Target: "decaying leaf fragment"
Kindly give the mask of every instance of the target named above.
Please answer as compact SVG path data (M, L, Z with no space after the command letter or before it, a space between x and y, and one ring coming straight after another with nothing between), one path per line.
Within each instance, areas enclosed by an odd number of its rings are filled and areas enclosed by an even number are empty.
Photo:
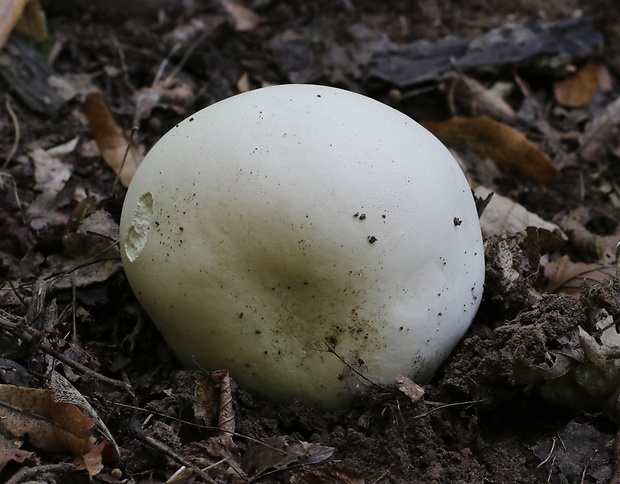
M95 410L83 396L72 386L70 382L56 371L51 372L50 387L53 392L53 401L59 403L69 403L75 405L93 420L97 428L106 439L111 446L106 457L110 460L117 460L120 456L120 450L111 433L108 429ZM105 447L101 447L101 452L106 451Z
M122 128L118 125L108 107L101 91L88 93L85 102L85 113L97 144L105 161L114 171L118 175L123 186L128 186L141 161L142 157L134 146L128 146L128 142L124 136Z
M205 425L208 427L218 428L217 435L232 435L235 430L235 425L232 392L232 381L227 370L218 370L204 375L198 382L195 388L194 395L194 413L197 418L204 421Z
M235 26L235 30L240 32L253 30L260 22L260 17L253 11L233 0L222 0L222 5L229 15L233 18Z
M35 230L49 229L53 227L64 226L67 221L67 214L63 212L62 207L66 202L65 197L60 195L76 190L70 180L73 172L72 161L69 157L75 150L79 140L75 138L65 143L45 150L41 149L36 149L29 153L34 165L36 182L35 189L39 192L34 202L28 207L27 211L30 222L30 227Z
M573 351L582 353L585 357L582 362L577 363L567 372L559 378L550 379L539 385L538 390L542 397L554 404L574 408L600 410L620 385L620 346L617 332L611 318L601 320L594 328L599 331L595 337L583 328L579 326L579 346Z
M105 451L111 443L104 439L96 446L96 438L89 433L95 422L74 404L54 401L54 391L19 387L11 385L0 385L0 426L15 437L26 438L31 445L46 452L59 453L68 453L74 456L77 467L88 471L91 476L97 474L102 468L102 457L113 455Z
M613 152L617 150L619 145L620 123L620 97L607 106L602 114L593 119L585 125L583 138L583 142L579 150L579 154L580 158L587 162L598 163L601 157L606 156L609 152Z
M562 257L545 265L544 274L548 281L545 290L550 293L560 293L572 295L579 295L581 284L585 282L591 284L606 281L612 279L616 273L616 267L613 265L605 265L598 263L593 263L573 262L566 254Z
M480 222L483 235L488 236L495 235L506 232L512 234L521 232L524 233L528 227L536 227L545 229L553 233L566 240L566 237L559 226L544 220L537 215L529 211L524 207L508 198L497 194L483 186L477 186L474 190L475 196L485 199L492 193L494 194L486 206L480 218Z
M533 452L541 461L539 467L544 465L550 476L562 476L555 482L572 482L576 483L589 482L615 482L610 479L612 471L611 454L608 444L612 437L600 432L592 423L580 423L576 421L571 421L555 436L547 436L540 439L533 448ZM548 482L554 482L551 478Z
M0 385L0 424L15 437L27 437L30 444L47 452L70 453L74 455L82 455L93 446L89 432L94 422L74 405L63 403L57 403L53 401L53 391L47 390L17 387L10 385Z
M193 89L189 84L176 79L167 78L153 86L142 88L134 95L136 107L133 123L137 126L141 120L148 118L155 107L171 108L178 114L185 114L185 108L195 97Z
M458 76L453 79L448 88L447 92L448 102L453 115L457 116L462 112L468 115L475 116L486 116L499 121L507 123L512 123L516 117L514 111L508 103L501 97L492 91L487 89L474 79L466 76Z
M401 375L399 375L394 378L396 388L408 397L414 403L420 401L423 397L425 393L424 389L409 378Z
M281 470L293 464L316 464L324 461L330 458L334 452L334 448L314 443L301 442L295 443L291 443L285 435L265 440L264 445L260 443L250 443L242 460L242 468L248 474L254 477L260 476L270 470Z
M537 146L528 140L523 134L511 127L487 117L475 118L453 118L443 122L427 122L422 124L449 147L457 150L466 148L477 153L482 157L491 159L502 170L508 171L513 170L527 178L540 183L547 183L556 178L558 171L549 156Z
M39 461L33 452L31 452L21 449L13 443L2 436L0 436L0 474L7 465L12 462L25 466L32 466L37 465Z
M202 441L190 443L183 448L183 454L190 458L193 463L203 469L207 469L210 477L219 483L238 484L242 484L248 482L247 476L241 467L241 456L237 445L230 435L220 435ZM186 482L184 481L168 481L171 482Z
M565 295L547 295L542 301L554 301L558 302L553 308L547 304L543 312L524 313L513 323L497 329L510 335L515 346L504 353L512 360L514 381L526 385L533 384L541 396L552 404L576 409L601 411L620 386L620 334L617 326L620 309L617 302L620 291L620 280L614 279L582 288L582 295L587 295L587 300ZM505 342L503 348L508 349L509 342Z
M79 230L68 234L62 240L62 249L54 254L50 254L47 259L48 263L42 270L41 276L49 276L54 275L53 284L56 289L67 289L75 285L79 287L85 287L91 284L108 280L111 276L121 270L121 263L117 246L96 233L84 233Z
M563 229L575 247L587 258L596 258L603 264L607 265L615 263L618 244L620 243L620 229L617 229L615 234L609 235L599 235L594 233L587 229L586 224L589 218L588 208L580 207L569 213L563 224Z

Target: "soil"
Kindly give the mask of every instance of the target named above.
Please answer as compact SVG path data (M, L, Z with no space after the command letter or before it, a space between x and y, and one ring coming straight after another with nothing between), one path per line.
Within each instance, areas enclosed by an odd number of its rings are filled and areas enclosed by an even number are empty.
M605 37L606 47L590 56L604 61L613 82L586 107L571 110L558 107L552 96L557 74L512 65L466 72L488 86L500 81L516 82L516 70L543 107L524 130L550 153L561 175L545 185L510 174L495 174L493 190L560 226L579 208L589 209L582 226L598 242L618 239L617 138L594 161L576 162L568 156L578 148L586 124L618 97L620 11L615 1L507 2L497 0L372 2L368 1L244 2L263 22L241 31L219 1L158 1L159 11L147 2L109 2L108 8L84 7L70 0L44 3L52 40L37 46L57 73L81 87L55 117L26 107L6 78L1 85L19 123L20 139L0 183L0 261L2 321L15 317L33 331L0 332L0 382L43 389L52 368L63 374L94 407L120 447L120 460L107 463L92 479L104 482L201 482L197 475L172 475L185 465L202 469L217 482L239 482L452 483L618 482L614 472L618 380L613 351L606 352L601 321L615 325L620 314L620 282L613 277L574 278L552 290L546 264L567 255L575 263L611 265L573 233L561 247L549 245L541 231L485 236L486 280L483 301L470 330L417 400L392 387L368 386L346 410L324 412L295 399L274 403L231 385L230 395L219 377L182 368L138 304L121 269L117 250L91 272L75 271L77 266L98 256L116 237L124 193L97 151L84 109L84 94L94 87L102 91L116 121L128 131L136 122L136 92L151 85L161 69L165 77L178 67L174 78L192 95L159 99L137 123L136 143L147 150L170 128L196 110L248 88L287 82L313 82L345 87L385 101L423 121L450 116L442 80L399 89L387 82L370 81L354 69L360 53L338 51L337 46L350 45L351 26L363 26L401 45L422 39L434 42L451 35L475 37L494 28L535 19L562 20L588 13ZM77 137L81 142L68 156L72 172L62 191L35 216L26 210L37 203L39 192L33 159L35 149L47 150ZM45 466L71 461L70 456L40 451L26 441L23 446L39 456L37 482L89 482L88 474ZM199 418L201 389L206 385L216 401L220 394L232 396L232 404L216 404L211 419ZM16 124L5 115L0 121L0 152L5 160L13 150ZM477 181L489 178L474 155L462 153L469 177ZM233 440L203 425L219 427L224 412L233 414L236 426ZM97 373L92 375L50 356L47 347ZM108 384L97 374L131 385L131 393ZM14 477L21 467L14 462L0 474L0 480ZM523 107L525 95L508 98L515 110ZM562 74L565 78L587 59L576 59ZM328 63L308 46L334 54ZM305 33L296 44L285 44L297 32ZM246 12L236 13L236 21L252 19ZM260 441L285 452L269 452ZM200 38L191 30L202 21ZM344 54L355 57L344 62L334 58ZM107 243L95 244L93 233ZM14 336L31 334L29 342Z

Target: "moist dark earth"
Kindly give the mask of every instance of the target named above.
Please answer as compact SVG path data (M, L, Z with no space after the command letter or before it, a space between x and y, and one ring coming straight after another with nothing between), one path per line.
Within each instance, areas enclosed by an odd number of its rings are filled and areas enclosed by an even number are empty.
M207 476L215 482L374 483L578 483L619 482L615 469L619 374L613 336L620 314L620 282L614 277L619 211L619 119L610 114L611 133L594 156L580 158L586 127L618 98L617 76L620 72L620 7L613 1L519 2L423 0L410 2L334 1L283 2L264 0L243 3L245 10L231 10L218 1L115 1L98 8L69 1L44 2L50 37L32 45L57 74L75 85L77 93L53 111L28 105L8 76L0 79L0 89L14 116L5 109L0 120L0 159L5 160L0 187L1 285L0 382L32 388L45 388L52 368L66 377L96 410L120 448L120 460L107 462L91 479L102 482L165 482L182 467L203 469L203 477L188 472L168 482L201 482ZM295 399L274 403L203 372L183 369L138 304L123 273L115 243L125 190L99 154L84 106L87 91L100 90L118 124L128 133L135 125L134 142L147 151L170 128L195 111L241 91L271 84L309 82L346 88L386 102L421 121L441 121L453 116L448 76L436 74L410 85L396 72L373 70L372 52L425 40L432 44L454 36L474 39L496 28L533 21L558 22L584 17L604 41L575 55L548 54L464 69L454 64L452 74L470 77L486 87L502 82L520 86L506 100L521 116L515 126L549 154L559 174L552 182L541 183L510 171L489 171L480 155L456 149L472 183L492 183L490 189L565 230L565 238L540 227L485 235L486 279L483 301L470 330L417 400L392 387L367 386L348 409L326 413ZM67 155L70 175L54 198L36 214L31 210L42 190L36 179L33 151L53 148L78 137L78 146ZM588 105L572 108L557 106L553 87L591 59L604 65L611 81ZM23 447L39 457L30 478L16 461L5 467L0 479L15 482L89 482L89 475L53 465L71 461L70 455L41 451L24 439ZM178 91L167 89L153 104L140 104L138 93L169 76ZM562 277L557 260L589 265ZM222 413L235 418L234 437L221 431ZM20 321L20 328L10 332L5 321ZM527 112L526 99L535 100L537 108ZM220 394L232 396L232 401L217 404ZM99 374L120 383L114 387Z

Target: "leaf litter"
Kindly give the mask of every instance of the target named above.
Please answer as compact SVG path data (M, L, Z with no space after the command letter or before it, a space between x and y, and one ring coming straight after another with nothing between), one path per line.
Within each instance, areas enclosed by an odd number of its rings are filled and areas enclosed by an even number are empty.
M0 152L12 154L2 176L0 223L1 242L0 389L19 402L11 404L0 448L3 479L71 460L74 479L96 477L106 481L205 482L564 482L575 477L596 483L614 474L614 450L601 444L617 432L612 402L618 385L616 326L620 312L615 260L618 229L616 86L614 66L607 70L599 57L602 35L588 18L572 18L578 4L542 6L549 20L526 23L531 14L520 3L505 11L496 6L474 11L469 4L423 9L413 15L409 5L371 6L365 2L279 4L268 2L192 5L168 0L138 19L109 9L101 17L62 2L42 4L54 21L47 67L81 94L61 100L53 112L58 121L50 123L45 110L30 112L25 91L2 77L16 97L13 106L22 137L15 145L15 125L1 124ZM138 307L121 270L116 242L123 188L129 182L142 154L129 145L148 147L188 113L240 91L286 81L327 83L369 94L428 124L450 143L478 194L485 234L486 288L480 311L470 331L431 383L422 387L402 376L389 388L364 387L350 409L324 414L295 399L273 404L243 391L226 372L183 371ZM55 401L45 382L52 378L61 389L62 401ZM65 413L44 414L43 406L68 411L75 428L63 421ZM601 28L608 34L620 21L610 13ZM516 35L524 39L515 52L503 41ZM596 448L597 456L562 448L560 440L576 449ZM608 62L614 62L613 44L607 44ZM63 437L49 442L51 428ZM57 468L60 482L68 469ZM11 39L10 51L22 47Z

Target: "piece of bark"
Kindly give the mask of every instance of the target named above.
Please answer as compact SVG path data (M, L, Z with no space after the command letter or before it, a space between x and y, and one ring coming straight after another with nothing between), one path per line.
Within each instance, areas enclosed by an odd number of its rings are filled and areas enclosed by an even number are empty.
M452 36L436 43L432 43L424 40L405 45L393 45L388 51L375 51L365 75L368 79L384 81L402 88L426 82L435 82L445 80L455 70L469 71L478 68L501 67L518 65L526 62L530 64L537 59L542 59L543 66L552 67L556 64L551 61L556 57L561 61L561 65L587 58L603 47L603 37L587 17L554 22L536 20L520 24L508 24L472 39Z
M45 114L50 117L55 118L70 99L76 95L77 91L65 81L51 68L43 57L21 36L13 33L4 48L0 53L0 77L19 98L31 109L36 112Z

